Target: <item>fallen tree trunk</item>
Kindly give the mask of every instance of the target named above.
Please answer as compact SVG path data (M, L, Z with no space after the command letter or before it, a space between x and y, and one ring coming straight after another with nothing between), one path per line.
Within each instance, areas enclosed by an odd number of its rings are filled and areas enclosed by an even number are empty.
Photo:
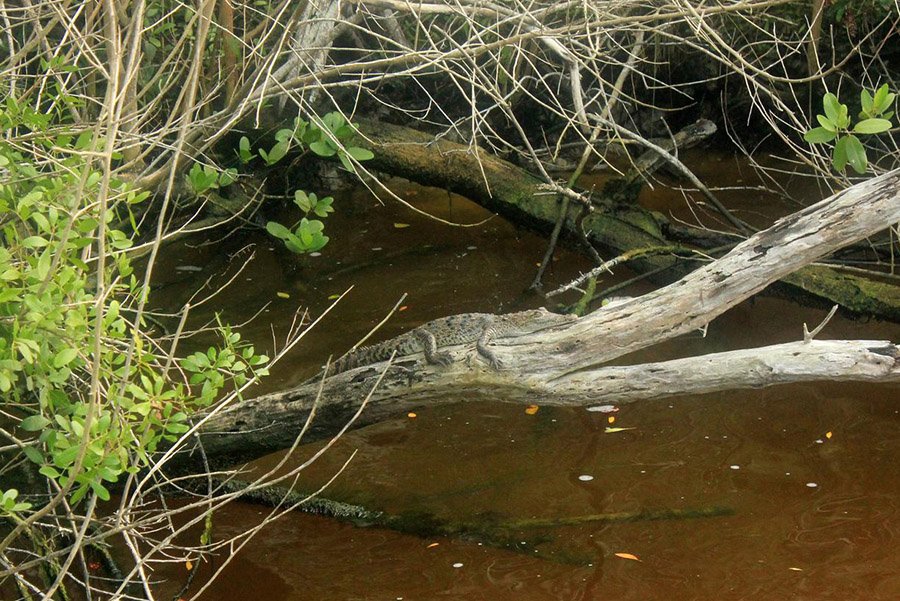
M217 465L232 464L291 445L310 417L315 417L305 435L306 442L336 435L355 414L354 427L381 421L434 399L455 400L470 397L557 405L580 406L604 399L619 402L678 394L761 386L814 379L900 381L900 351L892 341L801 342L630 367L604 366L610 360L698 328L778 279L832 251L883 229L886 224L900 222L900 169L858 185L776 223L772 227L749 238L724 257L663 288L536 333L499 339L494 349L504 368L497 371L473 359L475 350L464 346L446 347L455 360L448 366L426 365L418 354L396 359L393 365L405 369L389 369L385 363L350 370L329 378L217 409L201 419L196 426L206 454ZM365 411L359 411L368 394Z
M371 163L375 168L422 183L445 188L461 194L504 216L546 230L551 228L559 216L556 195L548 192L545 183L519 167L474 147L458 144L405 127L359 119L360 132L370 141L376 156ZM843 309L859 314L900 321L900 287L837 270L830 266L807 266L782 276L781 283L796 293L812 298L822 305L839 304ZM580 235L578 228L582 227L591 241L617 254L640 248L671 245L665 234L667 223L663 217L634 204L604 203L601 197L599 207L580 221L580 206L570 206L563 226L571 234ZM668 255L643 257L629 264L639 271L654 271L676 267L680 261ZM686 272L688 268L682 267L668 281Z

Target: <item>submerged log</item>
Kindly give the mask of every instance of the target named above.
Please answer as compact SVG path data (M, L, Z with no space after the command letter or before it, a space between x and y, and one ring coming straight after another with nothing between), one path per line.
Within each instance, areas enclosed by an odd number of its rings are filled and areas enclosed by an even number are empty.
M354 369L286 391L263 396L214 410L196 423L205 453L215 465L232 464L292 445L312 414L316 416L305 432L305 441L332 437L352 423L352 428L387 419L428 402L473 398L579 407L606 399L616 402L818 379L900 382L900 349L892 341L816 341L809 338L799 342L630 367L606 366L610 360L698 328L778 279L839 248L881 230L885 224L900 221L900 169L858 185L778 222L734 248L729 254L656 291L534 333L497 338L492 349L503 367L496 370L478 359L471 344L444 348L454 359L449 365L431 365L417 353Z

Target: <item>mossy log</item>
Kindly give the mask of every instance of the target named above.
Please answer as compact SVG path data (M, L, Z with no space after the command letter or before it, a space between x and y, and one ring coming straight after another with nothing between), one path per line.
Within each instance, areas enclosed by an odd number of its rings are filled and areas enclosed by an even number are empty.
M570 563L572 558L568 554L545 552L541 546L554 540L553 529L590 524L717 518L734 515L734 509L724 506L706 506L683 508L644 509L553 518L506 519L496 514L476 514L464 519L448 519L429 512L411 511L393 514L338 500L329 499L280 486L252 487L245 481L232 479L227 481L215 480L213 486L216 493L241 493L239 499L272 507L288 507L295 511L331 518L363 528L382 528L422 538L451 537L475 541L486 545L553 561ZM190 487L197 493L203 493L200 480ZM576 563L585 563L595 558L589 556L580 558Z
M546 189L545 183L527 171L477 147L458 144L411 128L362 119L358 121L361 134L366 137L376 157L368 166L421 183L444 188L467 197L516 222L548 231L558 219L559 202L557 196ZM888 283L851 274L826 266L806 266L783 278L775 288L778 292L825 306L835 304L852 313L900 321L900 287ZM634 204L615 203L601 197L594 199L595 209L581 221L582 206L571 202L564 223L565 230L573 235L580 226L592 242L616 254L639 248L673 244L665 235L668 223L664 217ZM647 256L633 262L630 266L639 271L668 270L666 280L674 280L690 269L688 264L670 256Z

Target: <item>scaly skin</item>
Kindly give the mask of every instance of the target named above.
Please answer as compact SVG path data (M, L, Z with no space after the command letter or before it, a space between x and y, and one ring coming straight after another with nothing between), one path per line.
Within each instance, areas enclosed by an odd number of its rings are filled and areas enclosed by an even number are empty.
M459 314L434 320L387 341L352 351L334 363L329 376L361 366L388 360L395 351L397 357L420 353L424 353L427 363L447 366L452 360L450 353L437 351L441 347L475 343L477 352L496 370L503 366L489 346L495 337L515 336L531 333L577 319L573 316L555 314L542 309L500 315L477 313Z

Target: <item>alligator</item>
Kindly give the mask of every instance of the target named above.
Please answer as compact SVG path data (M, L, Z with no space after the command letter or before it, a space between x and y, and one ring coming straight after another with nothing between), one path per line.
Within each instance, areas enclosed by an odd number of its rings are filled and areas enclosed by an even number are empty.
M537 309L500 315L481 313L467 313L440 318L424 324L394 338L374 345L353 350L336 361L329 370L329 376L361 366L388 360L392 355L401 356L424 353L427 363L435 365L449 365L452 361L451 354L437 350L442 347L475 343L476 353L495 369L503 368L501 362L489 345L496 337L507 337L528 334L570 322L578 318L572 315L555 314L544 309Z

